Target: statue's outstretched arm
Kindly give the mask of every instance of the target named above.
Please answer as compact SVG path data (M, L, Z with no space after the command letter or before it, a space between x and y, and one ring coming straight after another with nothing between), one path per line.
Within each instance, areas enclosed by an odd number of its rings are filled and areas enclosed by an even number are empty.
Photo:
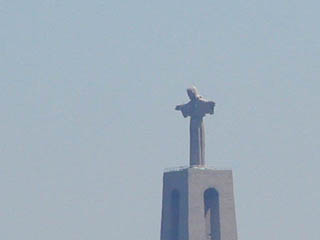
M214 114L215 102L211 101L207 102L209 103L209 112L210 114Z
M177 105L175 108L175 110L181 111L183 106L184 105Z
M182 105L177 105L175 108L175 110L181 111L184 118L185 116L185 118L188 117L190 115L189 112L189 104L180 104Z

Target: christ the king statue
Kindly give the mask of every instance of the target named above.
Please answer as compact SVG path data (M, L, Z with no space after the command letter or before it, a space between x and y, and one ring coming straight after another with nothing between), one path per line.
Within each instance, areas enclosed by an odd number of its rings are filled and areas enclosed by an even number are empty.
M187 104L177 105L175 109L181 111L185 118L189 116L191 117L190 122L190 166L205 166L205 135L203 121L203 117L207 114L213 114L214 112L215 102L206 100L199 95L197 90L195 87L187 88L187 93L190 99L190 100Z

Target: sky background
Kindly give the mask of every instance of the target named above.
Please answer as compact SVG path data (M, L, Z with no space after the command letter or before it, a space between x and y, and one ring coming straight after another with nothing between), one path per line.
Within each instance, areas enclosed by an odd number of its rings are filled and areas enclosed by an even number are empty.
M80 240L117 239L148 240L160 238L162 176L164 168L188 165L188 131L189 121L174 110L174 106L188 101L185 88L196 85L201 95L216 102L215 115L206 117L206 160L210 167L233 169L236 211L239 240L260 239L319 240L320 194L319 190L320 80L320 39L319 16L320 2L315 0L304 1L292 0L186 1L78 0L0 0L0 157L0 238L7 240Z

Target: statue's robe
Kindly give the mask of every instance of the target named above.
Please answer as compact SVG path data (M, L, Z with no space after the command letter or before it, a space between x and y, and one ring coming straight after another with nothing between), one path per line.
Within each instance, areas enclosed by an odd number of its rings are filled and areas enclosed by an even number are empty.
M214 114L214 109L215 103L211 101L208 101L199 96L199 97L193 99L187 103L179 106L178 107L181 111L184 117L191 116L190 125L190 165L193 166L199 166L197 165L203 166L205 163L205 137L204 132L203 117L207 114Z

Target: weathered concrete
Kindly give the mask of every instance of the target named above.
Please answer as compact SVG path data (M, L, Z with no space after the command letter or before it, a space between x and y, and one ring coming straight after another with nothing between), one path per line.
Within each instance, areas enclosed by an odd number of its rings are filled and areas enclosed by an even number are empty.
M235 212L233 188L232 170L216 170L201 168L186 168L186 169L168 172L165 173L163 179L163 192L161 232L161 240L237 240L237 236ZM206 197L204 196L206 191Z

